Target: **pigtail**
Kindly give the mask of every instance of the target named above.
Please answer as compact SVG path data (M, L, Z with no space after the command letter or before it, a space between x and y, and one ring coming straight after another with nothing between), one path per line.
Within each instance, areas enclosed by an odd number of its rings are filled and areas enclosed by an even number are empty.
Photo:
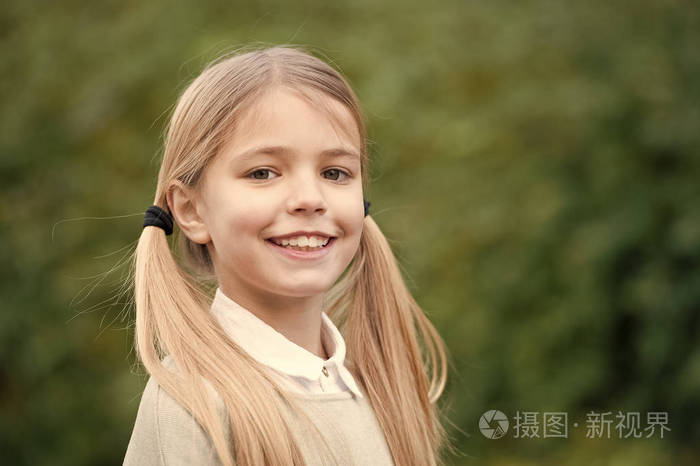
M329 298L329 313L342 322L352 369L368 394L372 406L383 429L396 464L407 465L439 465L439 451L445 441L445 432L434 404L444 390L447 374L447 357L444 342L416 302L407 288L389 244L374 220L368 216L365 220L358 255ZM421 344L427 353L424 360Z
M195 405L201 406L204 413L196 420L212 433L214 445L225 466L233 465L232 453L222 440L226 437L219 422L212 422L216 416L215 409L210 398L201 396L204 391L200 381L195 378L187 384L181 367L179 378L161 362L168 355L172 355L173 361L186 366L187 353L195 348L185 348L179 343L188 344L180 335L185 327L192 328L192 315L205 309L205 297L192 282L191 278L181 272L172 255L165 234L159 227L145 227L142 232L134 257L134 296L136 307L136 324L135 347L139 359L149 374L157 380L160 386L191 412L196 413Z

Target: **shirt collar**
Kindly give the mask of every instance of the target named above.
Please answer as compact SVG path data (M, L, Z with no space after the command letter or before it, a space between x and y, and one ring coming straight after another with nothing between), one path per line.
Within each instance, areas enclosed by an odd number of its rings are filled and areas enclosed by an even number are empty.
M224 294L218 286L211 307L211 311L229 337L259 362L287 375L304 378L316 382L321 375L323 367L335 365L342 379L354 394L362 398L363 396L352 376L345 366L346 345L342 336L332 320L322 311L321 337L325 348L330 357L326 361L291 341L262 320Z

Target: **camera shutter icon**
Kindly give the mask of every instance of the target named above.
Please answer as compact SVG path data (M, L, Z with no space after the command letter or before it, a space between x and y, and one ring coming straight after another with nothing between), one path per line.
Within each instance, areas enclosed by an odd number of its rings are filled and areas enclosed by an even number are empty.
M498 439L502 437L507 433L509 425L508 419L503 412L496 410L489 410L482 415L479 421L479 427L482 433L486 438L493 439Z

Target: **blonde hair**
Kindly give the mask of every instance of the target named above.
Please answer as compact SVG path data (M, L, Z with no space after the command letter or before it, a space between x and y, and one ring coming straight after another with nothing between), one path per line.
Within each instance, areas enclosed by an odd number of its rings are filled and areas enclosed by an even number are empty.
M310 421L263 367L227 336L210 312L212 285L215 281L211 259L205 246L193 242L177 231L177 262L162 229L148 226L142 230L134 256L134 291L136 310L135 350L148 373L174 398L188 410L208 434L223 465L306 464L283 414L285 406ZM442 465L441 451L447 440L436 404L445 387L447 376L447 355L444 343L407 288L389 244L372 217L366 215L359 249L346 271L326 295L326 312L342 332L347 344L347 365L368 398L386 438L395 465ZM329 65L297 46L277 46L263 49L241 50L213 62L182 92L168 126L154 203L169 212L166 189L174 179L195 188L207 164L217 155L238 120L264 92L277 85L293 89L323 108L324 95L342 103L352 114L361 138L362 182L367 185L368 171L365 124L356 96L344 78ZM222 401L229 423L223 426L207 387L213 388ZM168 354L179 370L171 371L162 361ZM225 429L230 429L231 444L227 445Z

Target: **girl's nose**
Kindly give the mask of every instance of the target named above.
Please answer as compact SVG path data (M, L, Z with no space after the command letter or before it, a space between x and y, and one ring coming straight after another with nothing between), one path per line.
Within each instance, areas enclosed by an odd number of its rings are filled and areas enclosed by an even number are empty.
M320 181L308 176L299 176L291 188L291 192L287 202L288 204L288 211L291 213L299 213L303 212L310 213L320 212L321 213L325 212L327 208L327 202L321 188Z

